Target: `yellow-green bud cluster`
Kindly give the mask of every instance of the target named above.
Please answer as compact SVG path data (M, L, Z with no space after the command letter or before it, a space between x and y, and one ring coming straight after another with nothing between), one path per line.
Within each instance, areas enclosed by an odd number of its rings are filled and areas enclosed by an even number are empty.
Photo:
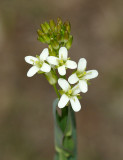
M70 35L71 27L69 22L67 21L63 23L61 19L59 18L57 18L57 23L54 22L54 20L50 20L49 23L45 22L46 23L41 24L41 29L39 29L37 30L38 36L38 40L43 43L47 43L49 45L49 49L50 55L57 55L59 48L64 46L65 47L68 49L70 49L72 44L73 38L73 37L74 36Z

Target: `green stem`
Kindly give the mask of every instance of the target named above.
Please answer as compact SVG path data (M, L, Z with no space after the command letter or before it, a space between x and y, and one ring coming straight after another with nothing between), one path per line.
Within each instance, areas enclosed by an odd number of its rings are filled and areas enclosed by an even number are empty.
M61 110L61 114L58 113L57 109L58 101L60 100L56 99L53 104L53 112L54 118L55 136L55 155L54 160L77 160L77 146L76 131L75 114L73 110L72 109L71 105L65 107Z
M53 85L53 86L56 93L58 97L59 99L60 97L60 96L56 86L56 84Z

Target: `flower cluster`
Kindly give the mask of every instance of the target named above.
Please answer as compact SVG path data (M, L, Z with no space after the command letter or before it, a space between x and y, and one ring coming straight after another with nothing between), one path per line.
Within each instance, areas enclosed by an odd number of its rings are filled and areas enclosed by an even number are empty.
M37 30L38 36L38 40L43 43L47 43L48 44L48 48L50 53L50 55L55 55L55 57L58 53L57 51L63 46L67 48L68 49L70 49L72 44L73 38L74 37L70 34L71 28L70 22L67 21L63 23L61 19L62 18L57 18L57 22L56 24L54 20L50 20L48 24L48 22L44 22L44 23L40 25L41 27L42 28Z
M50 84L54 86L58 81L58 83L62 90L57 91L61 96L59 99L58 107L61 108L65 107L70 102L72 107L75 112L77 112L81 109L81 105L79 101L80 93L81 92L86 93L88 90L88 82L89 80L97 77L99 75L98 74L97 70L90 70L86 71L86 68L87 62L85 58L81 58L78 63L78 66L77 63L73 61L68 58L68 51L66 47L60 47L58 51L58 55L52 56L54 55L50 55L49 50L48 48L45 48L40 55L35 57L31 56L27 56L25 57L25 61L30 64L33 65L29 70L27 73L27 77L31 77L37 73L41 74L41 73L45 75ZM68 68L71 69L76 69L73 73L73 74L69 76L68 80L68 82L64 76L66 75L66 71ZM58 74L56 73L56 69L58 70ZM74 84L75 84L75 86L71 86ZM59 79L58 76L58 75L60 75Z

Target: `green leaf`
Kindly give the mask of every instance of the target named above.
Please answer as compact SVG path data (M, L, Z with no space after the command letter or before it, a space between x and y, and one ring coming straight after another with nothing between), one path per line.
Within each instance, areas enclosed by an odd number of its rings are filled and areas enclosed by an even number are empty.
M63 144L66 149L69 148L69 150L73 151L74 147L74 142L72 138L73 137L64 137Z

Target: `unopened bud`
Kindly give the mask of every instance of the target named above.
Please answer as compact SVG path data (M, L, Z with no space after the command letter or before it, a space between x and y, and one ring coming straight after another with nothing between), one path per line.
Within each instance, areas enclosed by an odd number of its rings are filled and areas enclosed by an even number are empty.
M48 35L46 34L44 34L43 37L47 44L48 43L49 44L50 43L50 39Z
M61 18L57 18L57 23L61 25L63 24Z
M47 27L43 24L41 24L41 27L44 33L48 33L48 31Z
M57 83L57 77L53 71L51 70L50 72L46 73L45 74L46 78L51 85L53 85Z
M66 44L69 39L69 33L66 31L65 30L64 37L64 41Z
M57 24L57 32L60 33L61 29L61 25L59 24Z
M42 37L38 36L38 38L37 38L40 42L45 43L45 41Z
M42 36L43 34L43 32L39 29L38 28L37 32L39 36Z
M66 29L66 32L67 30L69 34L71 30L71 27L70 22L66 21L64 24L64 25Z
M49 31L50 29L50 27L48 23L46 21L44 24Z
M73 36L71 34L68 41L66 44L66 48L69 49L70 49L72 44L73 38Z
M56 30L55 29L55 25L56 27L54 20L50 20L49 24L52 31Z
M58 42L54 40L54 41L51 42L52 47L56 50L59 48L59 43Z
M57 40L60 44L62 42L62 38L61 34L57 34L56 38L57 36Z

